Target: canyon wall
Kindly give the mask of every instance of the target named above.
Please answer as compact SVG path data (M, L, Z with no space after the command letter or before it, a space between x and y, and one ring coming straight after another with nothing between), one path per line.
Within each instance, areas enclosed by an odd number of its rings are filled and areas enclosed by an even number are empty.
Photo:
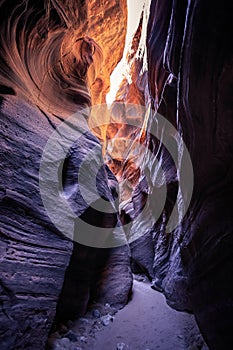
M0 67L1 159L0 272L0 349L43 349L53 322L69 320L84 314L90 302L98 300L120 308L126 304L132 285L130 262L133 271L147 273L153 288L163 292L172 307L193 312L210 349L231 349L233 324L232 317L233 308L231 280L233 273L232 250L232 107L231 103L232 81L232 67L230 1L208 3L200 0L152 0L147 28L147 40L143 51L140 40L146 11L142 17L127 57L131 79L123 81L107 118L108 126L91 134L88 124L88 111L76 115L74 129L67 121L66 126L77 134L66 155L62 170L57 179L57 203L53 206L57 221L62 225L64 214L59 206L60 198L65 198L74 213L72 231L79 236L85 226L75 224L77 215L97 227L112 227L120 222L129 223L126 233L131 246L108 249L85 246L72 240L72 232L65 237L54 225L45 209L40 192L40 167L45 145L54 131L64 148L68 139L58 129L71 115L95 104L105 102L111 73L123 54L127 19L126 0L116 1L0 1ZM168 232L166 226L177 202L177 215L181 218L184 205L190 193L191 172L186 172L185 185L180 191L179 184L185 158L184 147L171 128L166 136L157 135L160 116L164 116L182 136L191 157L194 175L194 185L191 203L187 212L176 228ZM96 201L91 179L98 173L98 191L115 211L115 215L106 215L95 210L83 200L76 180L80 164L91 148L96 150L92 153L91 166L84 179L84 186L92 203ZM46 164L56 167L63 162L53 149L54 158ZM117 176L120 189L120 217L114 203L118 190ZM156 221L162 198L164 186L167 190L165 205ZM46 194L53 194L53 180L45 183ZM136 140L144 149L139 152L135 142L127 143L131 139ZM111 171L104 165L98 169L103 162L102 152ZM131 240L139 232L140 239ZM143 216L138 215L143 207Z
M170 304L180 309L191 309L205 338L211 349L230 349L232 342L233 317L232 282L233 268L232 249L233 245L232 228L232 171L232 142L233 130L232 107L232 50L230 46L232 31L229 1L220 2L216 1L210 3L196 0L186 1L160 1L152 0L147 39L148 55L148 75L150 91L154 106L164 116L181 132L190 154L194 172L194 187L191 204L188 211L179 227L168 237L164 234L161 226L156 229L156 250L154 262L155 277L159 280L159 288L163 290ZM160 247L165 241L164 251L162 255Z
M142 17L127 57L131 80L126 78L122 82L112 108L111 124L109 128L109 143L110 157L109 166L117 176L120 186L123 216L133 223L127 235L131 238L139 230L143 231L141 237L130 244L131 252L131 267L133 271L146 273L152 282L152 288L162 291L166 296L168 304L179 310L186 310L194 313L198 324L207 342L211 349L231 349L233 324L232 275L233 270L232 247L233 243L232 232L232 139L233 133L231 92L232 94L232 51L229 44L232 33L229 12L230 2L205 4L200 1L171 1L165 2L153 0L150 7L150 15L147 28L147 55L148 73L143 67L145 52L140 56L138 52L142 29ZM161 116L165 117L181 135L190 155L192 166L185 169L186 155L181 142L171 127L162 129L159 136L158 127ZM160 202L160 191L165 185L167 190L167 195L163 211L155 224L151 219L155 218ZM170 232L165 229L177 203L178 226ZM136 114L130 103L153 107L149 117L142 111ZM137 215L143 206L149 202L148 209L138 223ZM133 145L136 138L146 147L142 150L138 146L136 154ZM187 212L183 218L183 210L192 191L192 199ZM117 108L119 102L127 103L124 113ZM139 136L143 127L148 131L144 138ZM166 179L161 179L159 172L162 168ZM184 186L180 192L179 184L182 180ZM132 119L136 126L132 128ZM141 116L142 120L135 120Z
M123 54L127 16L126 1L115 2L79 1L68 1L1 1L0 14L1 79L0 92L1 176L0 253L0 349L44 349L53 322L69 320L84 314L90 302L97 299L119 308L126 303L131 289L132 279L129 264L129 251L127 247L110 249L89 248L72 240L73 232L69 232L70 237L64 236L51 220L42 200L40 190L40 167L44 149L49 138L59 126L73 114L88 106L109 89L109 75ZM98 167L102 160L101 146L97 138L90 134L86 118L82 116L82 128L79 128L79 114L75 124L76 136L79 141L78 147L74 139L67 154L66 167L57 181L60 189L52 206L57 209L57 220L61 223L65 209L59 208L59 200L66 196L71 205L75 202L73 212L87 220L95 219L102 228L109 225L106 215L93 213L78 191L72 200L72 193L77 190L74 175L83 157L91 148L95 148L92 160L92 172L98 171ZM113 195L117 190L117 181L107 168L103 168L98 177L98 185L102 195L113 204ZM46 193L53 195L53 182L49 177L44 185ZM47 165L57 166L63 161L57 154ZM114 60L108 61L106 56L111 48L114 52ZM90 198L94 197L87 179L85 183ZM61 145L65 145L67 139L57 132ZM101 78L101 87L96 87ZM69 173L73 168L73 178ZM104 68L100 71L101 63Z

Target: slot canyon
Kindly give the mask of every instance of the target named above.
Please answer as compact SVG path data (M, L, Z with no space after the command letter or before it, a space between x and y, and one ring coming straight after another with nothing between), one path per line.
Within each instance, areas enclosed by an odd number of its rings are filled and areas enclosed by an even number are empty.
M233 169L232 43L233 34L231 1L179 0L0 0L0 174L0 350L121 350L190 349L231 350L233 346ZM130 322L137 322L141 344L131 334ZM165 343L158 340L159 323L165 324ZM118 336L113 346L109 343L113 326ZM175 331L180 318L185 323L182 334ZM128 341L119 336L128 330ZM165 311L159 309L160 302Z

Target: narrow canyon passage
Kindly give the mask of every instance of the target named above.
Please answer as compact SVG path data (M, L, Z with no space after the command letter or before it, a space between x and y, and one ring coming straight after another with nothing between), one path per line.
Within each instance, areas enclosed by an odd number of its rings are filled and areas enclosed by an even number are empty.
M0 328L0 350L207 350L233 350L233 185L233 107L232 103L233 57L231 44L233 35L231 1L173 0L0 0Z
M155 291L150 288L150 283L141 281L134 280L132 300L121 310L120 309L111 323L103 329L96 333L93 342L86 346L85 349L90 349L101 350L105 349L112 350L169 350L175 349L184 350L195 350L199 349L208 350L208 349L201 336L193 315L186 313L176 311L168 306L163 295L159 292Z
M107 303L105 308L97 303L93 304L88 313L76 321L67 323L67 326L62 325L58 331L51 335L49 343L53 344L52 349L57 350L65 349L68 350L128 350L169 350L173 349L182 350L207 350L209 349L202 337L193 315L186 312L177 311L169 307L162 293L156 291L151 288L151 284L145 276L141 275L135 275L131 298L125 307L116 313Z

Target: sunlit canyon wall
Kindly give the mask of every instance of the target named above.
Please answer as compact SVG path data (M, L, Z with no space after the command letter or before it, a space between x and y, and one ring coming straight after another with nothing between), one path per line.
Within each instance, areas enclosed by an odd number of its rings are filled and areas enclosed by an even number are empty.
M132 279L129 264L129 250L127 246L117 249L98 249L75 244L61 234L51 221L43 205L39 188L39 170L43 150L48 139L56 128L73 113L94 103L101 102L109 88L110 73L123 55L127 18L126 0L120 1L36 1L1 1L0 19L1 35L1 101L1 198L0 235L1 239L0 258L0 349L44 349L57 309L57 319L68 320L83 314L89 302L94 299L110 303L118 308L126 304L131 289ZM92 161L92 172L101 161L102 153L100 142L89 131L85 117L83 123L86 132L85 137L71 148L63 174L63 185L65 194L69 197L75 187L76 163L80 157L79 152L88 153L91 148L95 147L95 157ZM106 167L100 172L98 185L103 196L112 201L112 194L118 185L116 180ZM78 193L75 199L71 196L71 205L75 202L74 211L80 215L91 217L96 214L88 211L88 206L82 202ZM106 218L102 214L94 217L98 225L106 226ZM111 181L111 189L107 184Z

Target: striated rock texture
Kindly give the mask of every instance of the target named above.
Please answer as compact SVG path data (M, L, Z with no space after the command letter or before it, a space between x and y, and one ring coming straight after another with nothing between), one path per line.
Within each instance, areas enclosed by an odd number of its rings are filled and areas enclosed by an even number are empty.
M143 12L137 29L132 40L131 46L127 55L127 67L128 73L121 83L114 102L111 106L110 112L109 123L106 130L106 140L105 161L116 176L121 187L120 192L121 196L120 201L123 202L131 198L133 191L139 180L140 175L140 166L141 158L139 153L138 144L143 143L144 138L142 132L143 125L145 121L145 106L148 99L148 88L147 73L144 66L145 42L144 44L142 38L143 22L145 28L146 24L145 12ZM125 182L127 179L127 185Z
M121 196L121 204L123 219L133 222L127 233L129 238L138 232L145 234L131 244L132 268L135 272L144 271L152 280L152 287L163 292L171 306L181 310L188 310L194 313L199 326L208 344L211 349L231 349L233 341L232 335L233 323L233 292L232 288L233 264L232 251L233 245L232 226L232 162L233 158L232 145L233 130L232 119L232 51L230 47L232 32L230 16L230 2L208 4L198 0L188 1L164 1L154 0L151 3L147 34L148 75L144 73L144 81L139 74L142 66L142 59L138 60L136 54L141 35L141 22L134 38L128 62L132 81L125 79L122 83L112 108L112 122L107 131L108 145L107 149L111 157L109 164L120 181ZM179 140L171 133L161 138L161 143L156 137L159 117L152 114L148 117L142 113L144 125L148 132L144 139L145 153L140 156L139 147L133 148L129 140L132 135L136 139L138 135L138 129L128 127L127 112L117 109L117 101L151 106L168 120L181 134L190 154L194 173L194 186L192 200L187 213L176 229L170 233L166 232L166 225L178 199L178 216L182 215L183 205L187 199L190 178L187 172L186 185L182 192L178 192L179 178L185 156ZM167 189L166 200L163 211L155 224L153 220L160 203L159 192L165 184ZM138 223L137 212L146 204L145 216ZM173 155L163 145L165 138L173 150ZM132 185L128 191L124 183L125 180ZM162 168L166 178L161 178L159 172ZM149 95L147 91L147 78L148 79ZM137 125L142 125L141 119Z
M141 237L130 244L133 271L144 271L152 281L152 287L164 293L170 305L178 309L192 311L210 349L231 349L233 323L232 278L233 272L232 249L232 157L232 53L230 46L232 35L230 1L208 3L200 0L152 0L147 30L147 53L141 41L143 29L143 15L128 55L130 78L124 80L109 114L102 116L104 122L110 122L109 126L99 130L93 130L103 142L103 153L109 166L120 181L120 206L122 223L129 223L126 235L129 241L137 234ZM84 246L63 236L50 220L41 199L39 187L39 170L43 149L52 132L72 114L92 104L104 102L109 86L109 76L123 53L127 17L126 0L112 1L33 0L21 1L0 0L0 49L1 179L0 196L1 202L0 225L0 349L44 349L52 323L73 319L85 313L89 303L106 302L118 308L127 302L132 283L129 247L105 249ZM116 210L114 216L97 212L84 201L77 183L77 175L84 156L93 148L90 171L84 174L84 189L92 203L96 201L94 187L98 187L100 197L106 199L112 208L118 189L116 179L106 166L98 167L102 160L101 143L90 132L87 123L88 115L77 117L77 137L66 157L62 173L58 173L59 198L66 198L75 215L72 219L75 237L84 232L77 217L98 227L112 229L120 220ZM182 216L183 206L187 198L189 178L183 191L177 192L184 156L182 145L172 132L165 136L174 153L170 153L156 135L159 117L150 112L151 106L172 123L182 135L190 153L194 172L194 188L191 205L180 225L170 233L166 232L166 226L178 197L178 215ZM167 189L165 206L156 222L155 217L162 200L162 188ZM131 105L122 108L116 101L146 105L147 111ZM81 119L85 120L85 135L80 139ZM97 186L93 186L93 178L98 169ZM59 200L54 206L60 219ZM47 192L52 194L52 182L48 182ZM144 151L138 153L138 145L143 145ZM141 125L148 133L140 132ZM148 73L144 65L147 57ZM100 116L97 109L94 119ZM143 208L143 216L138 215ZM162 167L164 176L159 172Z
M232 141L233 134L232 103L232 55L231 44L232 30L230 14L230 1L221 2L215 1L211 3L196 0L186 1L160 1L152 0L148 27L147 48L148 46L149 86L155 107L181 131L191 156L194 170L194 190L191 205L179 228L169 236L163 233L163 225L158 225L155 232L156 236L154 268L155 279L157 278L157 287L162 289L172 305L180 309L191 309L206 340L211 349L230 349L233 342L232 334L233 324L233 294L232 285L233 267L232 250L233 246L232 185L233 170L232 165L233 156Z
M14 96L5 96L1 103L1 204L0 225L1 229L0 298L1 302L0 323L0 339L1 349L43 349L53 322L69 320L84 314L89 304L97 300L104 303L108 303L117 308L122 307L127 301L131 288L131 274L129 266L129 252L127 246L113 249L104 249L90 248L70 241L52 224L41 200L39 185L39 172L40 162L45 143L60 121L57 117L43 113L39 109L28 104ZM99 185L106 198L113 199L108 183L107 173L103 172L99 177ZM87 204L82 204L82 197L76 194L78 208L87 221L93 220L93 213L89 211ZM99 147L92 164L98 164L101 153L101 148L96 137L91 137L92 146ZM104 227L109 223L109 219L103 215L94 219L99 221ZM89 151L88 138L84 138L81 146L85 153ZM76 159L80 161L80 153L74 152ZM64 173L64 181L68 178ZM64 191L66 187L64 182Z
M66 116L77 111L77 101L79 106L84 105L90 100L88 88L92 90L93 104L105 101L105 96L109 88L109 81L110 75L115 66L122 57L126 32L127 16L126 0L116 1L75 1L65 0L46 1L40 0L35 4L30 0L23 2L12 2L1 0L1 41L2 61L1 66L2 84L8 86L10 82L19 93L24 95L35 104L51 112Z
M92 105L106 103L105 97L109 90L110 86L110 76L113 70L122 58L125 44L125 39L127 27L127 0L93 0L87 1L88 11L88 19L87 17L88 24L87 35L91 37L102 48L103 62L100 71L91 87Z
M50 119L42 113L39 109L19 101L17 97L4 97L1 106L1 201L0 228L1 249L0 266L0 345L1 349L43 349L52 323L55 316L56 305L63 283L65 270L68 265L72 250L72 242L65 239L61 234L52 224L47 215L40 197L39 188L39 175L40 157L48 137L53 130L52 123L57 124L55 117Z
M45 348L47 337L56 314L56 321L71 319L85 312L89 302L98 300L109 303L117 307L122 307L126 302L131 289L132 279L129 267L129 252L128 247L108 249L89 248L69 240L53 225L42 202L39 186L39 170L43 150L47 141L57 127L71 114L91 105L91 86L99 75L108 82L110 73L123 51L123 47L115 41L114 47L117 51L113 61L108 63L108 31L100 28L105 33L101 42L106 46L102 51L99 45L91 36L97 23L97 15L103 5L104 14L119 26L112 26L110 34L122 42L125 34L126 10L126 1L109 2L61 1L2 1L0 3L0 73L1 79L0 92L1 178L0 197L1 201L0 226L0 350L27 349L40 350ZM82 152L74 147L72 159L68 161L68 167L80 163L83 152L88 154L90 143L95 149L91 171L95 172L102 157L100 142L87 132L80 146ZM112 203L117 185L116 180L109 170L98 173L98 184L102 196ZM93 220L93 212L76 192L76 210L86 221ZM64 169L59 197L66 196L67 184L73 195L76 189L73 177L71 180ZM95 218L102 227L109 226L108 217L104 215ZM106 69L100 74L100 67L104 55ZM52 183L48 188L48 193L52 192ZM94 190L89 187L89 195ZM97 24L101 27L103 19ZM79 127L77 120L77 138ZM104 91L108 89L107 82ZM90 186L86 180L86 187Z

